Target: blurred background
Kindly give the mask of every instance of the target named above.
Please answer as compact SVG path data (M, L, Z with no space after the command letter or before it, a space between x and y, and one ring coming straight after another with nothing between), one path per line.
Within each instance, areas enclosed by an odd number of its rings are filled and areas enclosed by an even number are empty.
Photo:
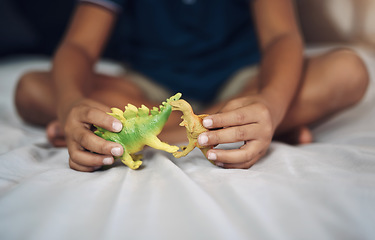
M35 0L31 1L27 0L0 0L0 57L18 54L40 54L51 55L58 44L68 23L77 0ZM347 43L351 43L368 46L375 49L375 4L375 0L295 0L297 13L300 19L302 31L307 44ZM105 56L116 59L116 51L113 51L117 43L111 43L109 48L105 51Z
M16 0L0 0L0 58L13 55L26 54L52 55L63 35L73 13L77 0ZM115 51L110 50L115 48L115 44L109 44L112 48L105 51L105 57L116 58Z
M51 54L59 41L67 24L76 0L37 0L33 1L25 0L0 0L0 56L22 53L34 53Z
M307 44L334 43L353 43L375 48L375 0L295 0L296 6L300 20L302 32L303 32Z

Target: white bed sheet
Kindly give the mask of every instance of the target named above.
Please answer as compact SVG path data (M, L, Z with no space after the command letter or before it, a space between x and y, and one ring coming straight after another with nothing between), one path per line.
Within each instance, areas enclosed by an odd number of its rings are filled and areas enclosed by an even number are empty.
M43 240L101 239L105 240L120 239L313 239L375 239L375 89L372 83L364 101L355 107L337 115L313 129L316 139L315 143L302 146L291 146L278 142L273 142L268 155L248 170L229 170L218 168L204 159L199 150L193 151L187 158L175 159L169 154L151 149L145 151L144 169L134 171L119 163L107 170L90 173L77 172L68 168L68 150L50 147L46 139L44 130L24 124L16 114L13 104L13 94L16 81L23 71L30 69L49 69L48 59L37 57L5 58L0 65L0 240L22 239ZM372 82L375 76L375 56L364 50L360 50L371 72ZM102 63L99 70L114 73L120 68L112 63Z

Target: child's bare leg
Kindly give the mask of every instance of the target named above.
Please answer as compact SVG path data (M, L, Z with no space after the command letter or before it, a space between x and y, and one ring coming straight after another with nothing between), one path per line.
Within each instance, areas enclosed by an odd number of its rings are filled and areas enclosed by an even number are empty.
M60 124L57 120L56 107L56 101L51 79L50 72L41 72L35 71L24 74L19 81L16 89L15 98L16 107L20 116L27 122L34 125L46 126L47 137L52 144L59 147L66 145L64 132ZM107 79L111 79L112 78L102 75L96 75L93 84L93 89L97 88L101 89L98 95L101 101L105 100L106 102L111 101L114 99L107 94L103 93L106 88L101 85L111 85L113 81ZM117 85L123 85L123 83L118 83ZM103 82L107 80L106 84ZM132 91L133 93L137 91Z
M275 136L290 143L306 143L312 141L312 136L307 126L325 118L360 101L365 94L369 80L367 70L362 60L358 57L356 53L348 49L338 49L306 60L301 85L289 110L281 123L276 130ZM258 92L258 78L251 82L240 94L234 97L241 97ZM224 103L220 103L207 110L208 113L215 113L221 109Z
M276 135L287 134L292 131L297 129L300 133L305 135L300 137L304 138L307 133L303 127L324 119L359 102L363 97L367 89L369 78L367 70L363 62L356 53L348 49L340 49L315 57L306 60L305 69L303 76L303 81L290 109L276 131ZM297 139L298 142L305 141L302 139Z
M28 72L22 76L18 82L17 87L15 93L15 102L16 108L18 112L22 119L31 124L44 126L56 118L56 114L55 105L56 107L55 99L51 84L49 72Z

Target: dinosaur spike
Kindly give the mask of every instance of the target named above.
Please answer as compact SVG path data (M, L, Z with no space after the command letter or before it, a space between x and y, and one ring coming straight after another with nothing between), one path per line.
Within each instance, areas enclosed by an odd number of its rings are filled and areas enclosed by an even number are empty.
M142 117L144 116L148 116L149 114L149 110L150 112L149 108L148 108L144 105L142 105L141 108L138 108L138 116Z
M117 108L113 107L114 108L111 108L112 113L120 115L124 114L123 113L123 111Z
M125 108L125 110L123 114L123 115L126 119L133 118L137 116L138 110L134 105L130 104L128 104Z
M153 109L151 111L151 115L154 116L158 114L159 113L159 109L157 107L153 107Z
M125 117L121 116L120 116L114 113L108 113L108 115L112 116L119 120L122 120L120 119Z
M126 120L124 116L123 115L123 111L117 108L111 108L112 113L107 113L110 115L116 118L121 121L125 121Z

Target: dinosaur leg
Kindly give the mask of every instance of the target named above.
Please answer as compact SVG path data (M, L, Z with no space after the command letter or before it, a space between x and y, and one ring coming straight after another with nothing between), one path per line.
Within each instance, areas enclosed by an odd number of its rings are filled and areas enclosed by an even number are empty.
M175 152L173 153L174 157L178 158L186 156L186 155L192 151L195 147L195 146L194 142L191 141L190 140L188 145L183 147L182 150L184 151Z
M143 159L143 154L131 154L131 156L133 160L134 162L135 160L135 162Z
M171 153L173 153L179 150L179 147L177 146L172 146L159 140L156 136L152 136L148 138L146 144L147 145L153 148L165 151Z
M133 169L138 169L139 167L142 163L142 161L137 158L135 162L132 157L132 156L127 153L126 153L121 157L121 161L130 168Z

